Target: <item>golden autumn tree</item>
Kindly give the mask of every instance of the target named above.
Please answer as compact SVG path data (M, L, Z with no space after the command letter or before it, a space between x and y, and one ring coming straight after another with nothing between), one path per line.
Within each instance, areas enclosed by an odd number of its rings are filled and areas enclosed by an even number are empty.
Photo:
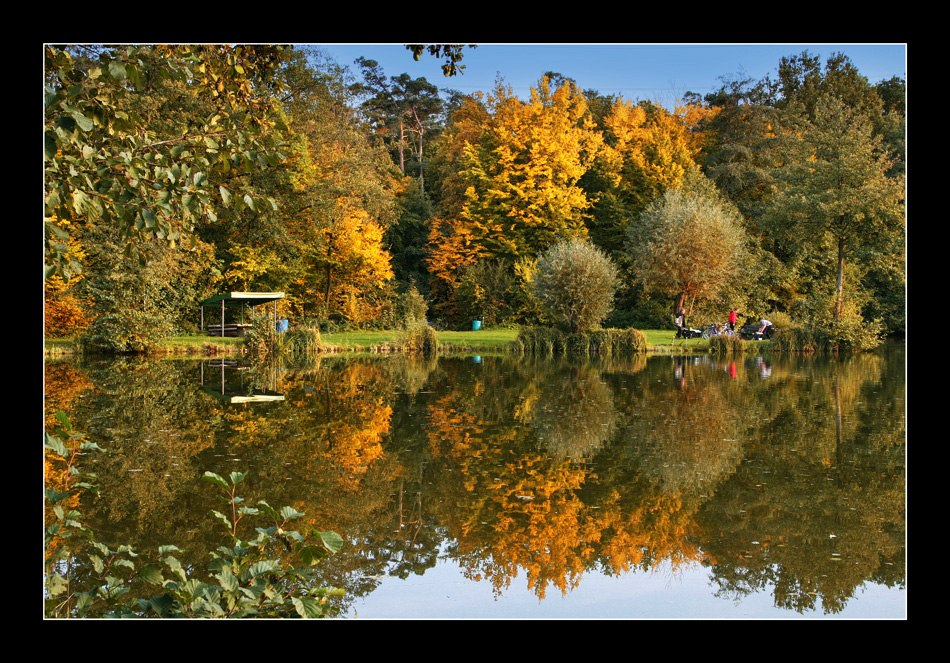
M589 166L599 139L587 114L586 100L569 81L553 90L546 76L531 90L530 101L524 102L513 96L512 90L499 83L488 99L490 118L477 144L468 144L463 152L461 166L466 188L461 217L473 230L480 246L489 256L513 259L536 255L560 236L582 236L586 234L583 221L589 202L577 182Z
M500 259L513 266L518 260L533 258L560 237L586 236L585 217L590 204L579 182L597 151L600 135L593 129L585 98L569 81L554 89L546 76L531 91L530 99L522 102L501 80L482 105L470 101L453 120L453 126L439 147L440 157L456 171L454 177L443 180L443 206L440 216L431 224L427 264L435 279L433 291L440 294L440 286L450 298L459 269L486 259Z
M384 230L380 224L371 218L367 212L349 200L337 200L339 214L332 223L321 228L318 235L318 241L308 252L310 263L315 269L315 276L323 278L323 304L327 312L338 311L351 322L360 323L379 316L372 302L372 295L393 277L390 255L382 243Z
M505 422L479 412L491 393L505 386L495 383L475 385L471 392L451 394L438 399L428 410L426 428L432 458L441 466L439 490L450 507L440 514L444 526L459 543L454 554L469 578L487 579L496 594L502 593L521 572L525 574L529 588L542 599L550 585L564 593L577 586L592 552L590 542L597 534L588 528L583 505L576 494L587 476L587 467L567 459L553 458L548 451L532 446L528 428L508 426Z
M695 105L677 106L672 113L658 104L647 102L633 103L618 97L614 100L609 112L602 121L603 143L591 172L584 182L591 198L595 200L589 225L592 240L610 254L622 250L625 229L643 210L646 206L670 188L680 185L687 170L695 165L695 159L702 147L703 136L697 129L700 122L710 112Z
M396 176L385 154L371 146L347 118L334 116L319 124L313 123L298 137L291 162L294 171L292 182L295 194L286 227L298 250L298 273L290 289L302 313L339 314L352 322L360 323L379 317L379 291L393 276L390 257L382 238L393 218L396 194L405 183Z
M78 269L69 270L72 275L54 274L44 280L44 332L46 337L55 338L78 334L85 330L90 322L86 303L76 293L76 286L83 277ZM70 229L74 224L54 216L49 223L53 226L66 229L59 250L65 261L79 265L85 260L85 251L75 229Z

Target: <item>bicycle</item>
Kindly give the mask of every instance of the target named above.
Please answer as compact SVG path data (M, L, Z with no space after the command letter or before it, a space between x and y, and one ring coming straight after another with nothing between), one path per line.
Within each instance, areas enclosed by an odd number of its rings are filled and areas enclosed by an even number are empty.
M735 336L736 334L725 324L713 323L715 324L708 325L704 328L701 336L703 339L707 339L718 336Z

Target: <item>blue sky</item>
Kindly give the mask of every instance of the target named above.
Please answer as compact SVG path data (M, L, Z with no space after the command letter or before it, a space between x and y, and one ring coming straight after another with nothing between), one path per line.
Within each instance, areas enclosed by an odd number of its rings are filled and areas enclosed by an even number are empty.
M705 94L719 88L722 76L729 79L742 75L757 80L767 75L775 75L781 57L800 54L803 50L821 57L822 64L832 52L843 52L872 84L906 73L906 45L902 43L837 44L814 43L740 44L727 43L645 44L479 44L477 48L464 50L465 74L451 78L442 77L439 60L427 54L417 63L403 44L319 44L337 63L358 71L353 62L360 55L379 62L386 76L396 76L404 72L415 78L422 77L441 88L450 88L466 93L491 91L499 74L521 99L526 97L544 72L553 71L574 79L582 89L594 89L603 94L620 95L629 100L654 100L669 107L687 91Z

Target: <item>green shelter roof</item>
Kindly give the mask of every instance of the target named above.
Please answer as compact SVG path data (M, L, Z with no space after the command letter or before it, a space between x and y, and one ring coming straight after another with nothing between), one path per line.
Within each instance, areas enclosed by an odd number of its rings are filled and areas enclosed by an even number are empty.
M284 298L285 293L281 292L227 292L207 299L200 302L200 306L220 305L221 301L226 306L237 306L247 304L254 305L271 302Z

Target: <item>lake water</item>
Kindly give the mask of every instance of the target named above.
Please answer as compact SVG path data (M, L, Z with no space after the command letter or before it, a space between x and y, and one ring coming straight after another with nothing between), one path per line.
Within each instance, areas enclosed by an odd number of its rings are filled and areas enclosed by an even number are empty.
M242 496L303 511L312 526L341 533L345 547L320 566L326 583L346 589L341 618L378 619L731 619L905 618L905 366L903 344L891 343L883 352L844 357L660 357L587 361L541 361L510 357L445 357L426 361L397 356L365 358L327 357L310 367L249 366L226 360L55 359L45 362L47 412L60 410L109 453L91 455L83 462L98 473L101 495L82 504L85 520L107 544L131 543L138 551L174 543L186 565L223 542L221 527L207 512L220 506L202 472L249 472Z

